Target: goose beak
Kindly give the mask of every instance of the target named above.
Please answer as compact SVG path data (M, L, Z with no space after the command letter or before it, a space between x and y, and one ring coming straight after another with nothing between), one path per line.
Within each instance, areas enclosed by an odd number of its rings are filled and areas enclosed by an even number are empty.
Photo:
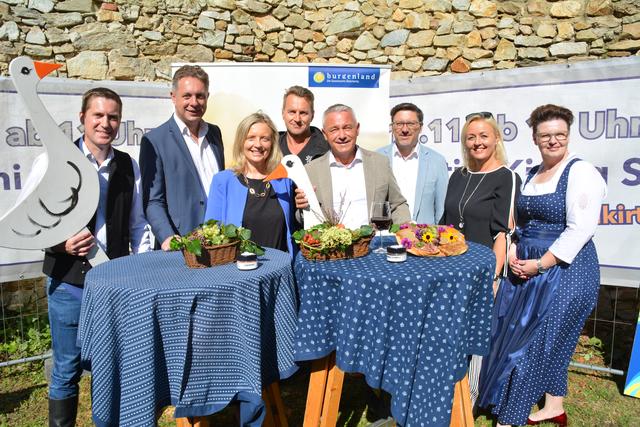
M34 61L34 65L36 72L40 79L44 78L46 76L55 70L61 67L63 65L59 64L49 63Z
M278 166L268 175L262 180L264 181L268 181L276 179L285 178L289 177L286 169L282 164L278 164Z

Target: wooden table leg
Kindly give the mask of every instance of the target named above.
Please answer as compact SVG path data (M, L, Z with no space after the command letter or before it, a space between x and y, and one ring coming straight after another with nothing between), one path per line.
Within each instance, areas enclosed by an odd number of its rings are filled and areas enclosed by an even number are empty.
M177 427L209 427L209 423L207 417L190 417L188 418L176 418L176 423Z
M321 418L320 427L332 427L336 426L338 416L338 412L344 377L344 373L335 365L336 357L335 351L329 357L329 370Z
M263 390L263 401L264 399L267 413L263 425L265 427L288 427L288 423L284 405L282 401L279 386L279 382L276 381Z
M474 425L470 395L470 388L467 374L463 379L455 384L450 425L450 427L473 427Z
M320 423L321 418L329 368L329 361L330 355L325 358L314 360L311 365L311 371L307 396L303 426L306 427L318 427Z

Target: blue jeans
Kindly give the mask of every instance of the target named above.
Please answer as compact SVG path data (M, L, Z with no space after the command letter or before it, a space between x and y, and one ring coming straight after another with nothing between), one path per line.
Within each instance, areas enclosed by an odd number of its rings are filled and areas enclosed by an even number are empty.
M81 305L81 301L76 297L70 294L65 288L73 285L47 277L48 310L52 342L53 365L49 389L49 398L56 400L66 399L78 395L80 378L83 370L81 366L80 348L77 344L77 336Z

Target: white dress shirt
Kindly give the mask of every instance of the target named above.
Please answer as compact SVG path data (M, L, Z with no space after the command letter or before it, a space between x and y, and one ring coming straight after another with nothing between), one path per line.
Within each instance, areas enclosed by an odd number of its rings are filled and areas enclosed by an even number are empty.
M213 151L209 147L209 143L206 138L208 130L208 124L202 120L198 132L197 141L192 138L191 133L185 123L174 113L173 117L179 129L192 158L205 192L208 196L211 183L213 177L219 170Z
M396 145L394 143L393 148L392 170L402 194L407 201L412 219L414 214L414 210L419 164L419 152L417 144L409 155L405 157L400 153Z
M333 208L336 213L341 218L341 222L347 228L356 229L365 224L369 224L369 207L367 206L365 181L363 163L360 150L357 149L355 159L348 165L344 165L336 160L331 151L329 154L329 165L332 182Z
M132 165L134 176L134 182L133 195L129 220L129 226L131 245L131 249L134 254L145 252L151 250L151 242L149 232L149 227L143 212L141 193L141 180L139 168L136 162L132 158ZM96 213L95 231L94 233L97 243L102 250L106 252L107 246L106 224L107 202L110 175L111 169L110 165L114 157L113 147L110 149L107 157L100 166L84 142L81 138L81 149L90 162L96 169L98 173L100 189L100 194L98 206Z
M606 183L595 167L586 161L578 161L570 168L566 196L566 228L554 242L549 249L556 257L567 263L571 263L584 244L594 235L600 217L601 205L607 193ZM533 196L554 193L559 180L569 161L577 156L570 154L567 159L563 162L550 180L542 183L534 183L535 176L525 186L523 183L522 195Z

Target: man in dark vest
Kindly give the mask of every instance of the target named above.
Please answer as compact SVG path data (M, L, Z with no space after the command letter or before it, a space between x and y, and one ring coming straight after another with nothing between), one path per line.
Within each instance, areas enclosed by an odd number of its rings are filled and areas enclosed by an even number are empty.
M80 349L77 344L77 333L85 275L91 266L85 257L94 245L98 245L111 258L129 255L130 246L134 253L150 250L150 238L147 224L143 214L140 187L140 173L137 165L126 153L113 149L111 144L117 134L121 120L122 102L117 93L105 88L93 88L83 95L80 121L84 127L84 135L75 143L95 167L99 176L100 192L98 207L87 227L92 232L82 231L63 242L45 251L43 270L47 277L48 306L53 352L53 366L49 388L49 427L71 427L75 425L79 390L78 386L82 371L80 360ZM33 169L36 175L39 168L37 159Z

